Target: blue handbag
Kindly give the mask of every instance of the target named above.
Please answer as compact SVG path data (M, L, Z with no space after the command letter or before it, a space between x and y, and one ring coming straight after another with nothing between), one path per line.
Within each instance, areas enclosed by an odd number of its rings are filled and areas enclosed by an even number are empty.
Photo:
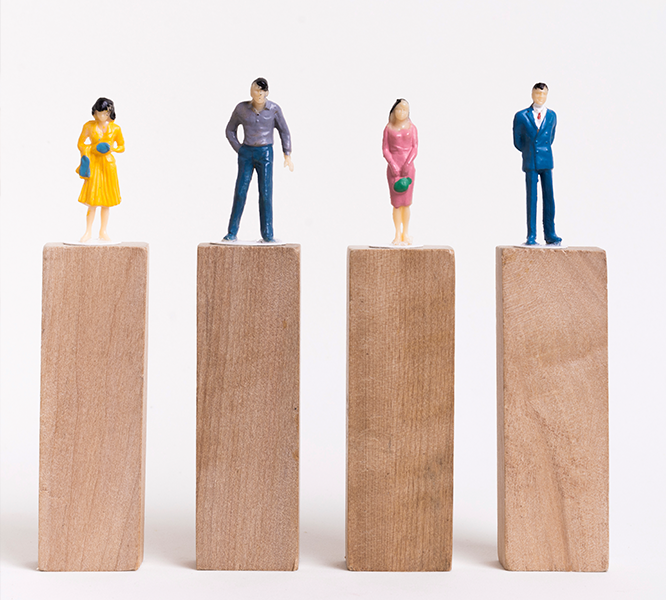
M90 178L90 159L86 155L82 156L78 172L80 177L86 178Z

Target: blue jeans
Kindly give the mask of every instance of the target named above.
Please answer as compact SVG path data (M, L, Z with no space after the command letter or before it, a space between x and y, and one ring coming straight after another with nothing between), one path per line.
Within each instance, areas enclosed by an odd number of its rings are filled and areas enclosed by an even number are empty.
M528 241L534 241L536 237L537 207L537 186L539 177L541 182L543 201L543 220L544 236L547 243L552 243L560 239L555 232L554 218L555 214L555 208L552 178L552 170L547 169L538 171L529 170L525 172L526 180L527 202L527 217Z
M259 206L261 233L263 239L269 241L273 240L272 187L273 163L273 150L272 145L260 146L256 147L241 145L238 154L238 173L236 183L232 210L227 233L232 236L237 235L253 171L257 170L259 194Z

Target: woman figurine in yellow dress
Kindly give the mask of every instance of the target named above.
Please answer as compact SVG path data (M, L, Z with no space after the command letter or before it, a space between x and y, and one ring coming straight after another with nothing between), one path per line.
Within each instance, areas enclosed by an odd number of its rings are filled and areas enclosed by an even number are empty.
M115 159L111 152L125 152L124 141L120 127L114 123L116 116L113 102L106 98L99 98L92 107L93 120L87 122L84 126L78 141L78 147L81 154L81 162L77 172L84 182L78 201L88 206L86 231L80 241L84 243L90 239L97 206L101 206L101 224L99 236L102 241L111 241L106 229L109 215L109 207L117 205L121 202Z

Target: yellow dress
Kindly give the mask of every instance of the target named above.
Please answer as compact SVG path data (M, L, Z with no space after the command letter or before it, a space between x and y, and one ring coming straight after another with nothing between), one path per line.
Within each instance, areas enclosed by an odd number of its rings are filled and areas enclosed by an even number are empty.
M84 178L83 187L79 197L79 202L92 206L99 206L110 207L119 204L121 200L115 159L111 150L104 154L97 150L97 145L104 142L110 145L114 152L124 152L124 141L120 127L113 122L109 120L106 132L102 133L95 120L91 120L85 124L78 141L78 146L82 157L87 156L90 161L90 178ZM118 144L114 149L114 142ZM91 143L85 143L89 139Z

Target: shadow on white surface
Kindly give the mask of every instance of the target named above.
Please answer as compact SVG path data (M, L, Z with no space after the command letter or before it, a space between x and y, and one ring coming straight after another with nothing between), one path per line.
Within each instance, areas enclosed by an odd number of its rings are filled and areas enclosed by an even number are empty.
M497 546L494 532L487 531L481 532L478 530L463 526L454 528L453 549L453 567L469 565L481 566L493 569L504 570L499 562L497 554Z
M0 561L16 567L31 570L37 570L38 528L38 521L37 514L27 514L15 513L13 514L4 514L0 523Z
M331 514L317 519L313 517L301 519L300 546L300 567L306 565L310 566L315 565L336 569L347 570L345 558L345 526L344 521L339 522L331 518Z
M162 511L155 513L150 516L147 512L144 537L144 562L164 564L189 569L196 569L195 520L194 509L191 513L183 511Z

